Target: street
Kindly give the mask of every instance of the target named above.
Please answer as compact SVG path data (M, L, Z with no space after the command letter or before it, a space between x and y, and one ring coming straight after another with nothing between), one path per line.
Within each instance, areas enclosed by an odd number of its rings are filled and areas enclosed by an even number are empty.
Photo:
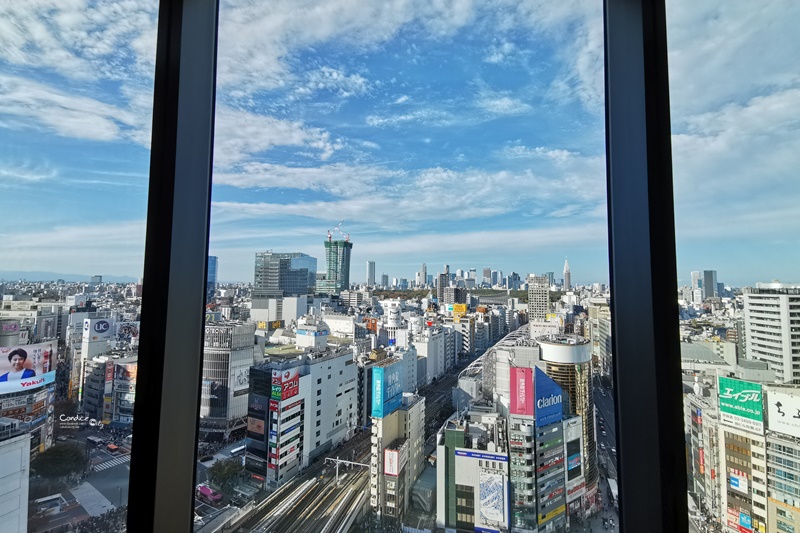
M612 452L617 446L616 438L614 401L610 392L603 390L595 379L593 396L597 411L596 430L597 450L600 476L599 489L604 504L609 509L597 515L586 527L596 531L619 531L619 520L618 513L610 503L610 491L607 479L610 478L618 481L616 462L616 453ZM603 518L614 520L614 528L603 529ZM600 430L602 420L603 429Z

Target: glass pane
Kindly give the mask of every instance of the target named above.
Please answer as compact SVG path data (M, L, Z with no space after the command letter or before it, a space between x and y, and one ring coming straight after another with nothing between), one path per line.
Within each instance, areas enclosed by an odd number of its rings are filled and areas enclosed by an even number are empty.
M244 510L246 518L222 518L236 528L276 531L397 530L402 523L426 529L553 531L616 528L616 452L611 365L604 152L602 4L531 6L525 2L353 4L308 1L262 4L221 3L214 177L209 272L216 270L216 291L208 304L203 370L196 511L200 525L225 516L227 503Z
M679 291L690 522L693 531L784 532L800 529L800 462L797 386L800 382L800 288L798 284L795 211L800 194L795 173L800 160L798 90L796 56L799 46L796 40L785 41L800 13L800 5L773 1L757 6L747 2L715 2L696 4L667 2Z
M4 212L0 255L0 453L3 505L0 516L3 532L71 531L80 524L84 531L112 531L124 524L127 505L132 414L136 376L148 176L157 1L122 4L110 2L4 2L0 8L0 211Z

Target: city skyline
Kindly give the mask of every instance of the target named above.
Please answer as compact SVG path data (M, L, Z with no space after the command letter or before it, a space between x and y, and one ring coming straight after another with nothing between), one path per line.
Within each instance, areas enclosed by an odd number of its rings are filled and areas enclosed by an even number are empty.
M411 279L420 263L483 266L489 256L503 272L558 271L564 255L573 260L575 283L608 282L605 204L601 3L532 6L513 2L477 7L464 3L409 3L365 9L348 0L337 1L335 22L326 10L298 10L291 1L269 7L222 2L215 163L210 254L218 257L220 281L250 281L253 253L267 249L299 251L322 259L324 234L341 219L354 244L352 265L376 260L376 271ZM36 214L4 218L2 271L48 271L140 277L143 261L156 11L155 2L132 2L132 14L98 2L75 1L36 6L14 3L0 8L0 142L8 148L0 155L0 211ZM800 247L794 246L800 225L793 216L798 191L795 179L800 92L791 62L800 44L782 39L800 18L800 7L773 1L754 14L747 3L698 7L683 1L668 4L673 138L679 281L685 286L690 270L714 268L725 283L741 286L774 279L793 283ZM723 34L727 46L714 48L715 62L700 64L711 31ZM761 54L779 45L785 54Z

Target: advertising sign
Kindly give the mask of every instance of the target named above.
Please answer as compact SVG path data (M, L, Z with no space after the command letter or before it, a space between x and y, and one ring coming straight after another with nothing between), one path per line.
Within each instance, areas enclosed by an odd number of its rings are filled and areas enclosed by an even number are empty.
M763 407L762 388L760 384L719 376L718 381L718 389L721 420L724 424L754 432L763 433Z
M266 330L267 328L267 322L265 321L258 321L257 324L257 329L260 330Z
M582 463L581 458L580 441L577 439L567 442L567 478L569 482L581 475L581 465Z
M54 346L50 341L38 344L19 346L0 347L0 394L24 391L34 389L50 383L54 383L56 374L53 363L55 357Z
M752 531L753 527L752 526L752 519L750 515L744 512L740 512L739 519L739 523L740 527L748 531Z
M378 418L382 418L394 412L402 403L402 366L399 360L394 360L391 364L374 368L372 376L372 409L371 416Z
M749 490L748 481L747 475L743 472L739 471L735 469L730 469L730 485L731 489L732 489L745 494L749 494Z
M269 400L265 397L260 395L252 394L249 399L248 409L254 411L266 411Z
M279 406L279 402L275 400L270 400L269 403L269 411L274 412L279 412L280 408Z
M560 514L564 513L566 509L566 505L565 504L555 508L549 512L545 514L539 516L538 524L542 524L554 518Z
M533 373L531 368L520 368L510 367L511 399L510 413L516 415L533 416L534 412L533 407L533 384L532 379Z
M265 422L262 420L256 418L248 417L247 430L250 432L256 433L264 436L265 428Z
M272 398L278 400L288 399L299 394L299 368L295 367L287 370L272 370ZM276 394L276 386L279 389Z
M534 400L536 425L540 427L561 421L563 413L563 391L557 384L540 369L536 366L535 371Z
M400 468L399 467L399 451L397 450L386 449L384 456L384 474L392 476L398 476Z
M139 321L130 321L128 322L123 322L117 323L116 328L116 334L117 340L121 341L130 342L132 338L135 338L139 336Z
M704 469L705 464L704 457L704 448L700 448L699 451L699 456L698 460L699 464L699 473L704 475L705 471L705 467Z
M453 315L456 316L462 316L466 314L467 312L467 305L465 304L453 304Z
M482 522L504 522L505 518L505 511L507 507L505 500L505 493L506 485L503 475L481 471L479 479L479 496L480 502L479 507L480 517Z
M115 332L112 319L86 319L84 319L83 340L92 342L112 339Z
M797 396L791 392L779 392L775 390L769 389L766 392L766 396L768 412L768 429L777 432L795 437L800 439L800 396Z

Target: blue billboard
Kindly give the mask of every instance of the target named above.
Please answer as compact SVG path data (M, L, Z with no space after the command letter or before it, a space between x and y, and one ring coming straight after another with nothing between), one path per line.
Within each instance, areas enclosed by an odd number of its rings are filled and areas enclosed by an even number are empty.
M397 360L389 365L374 368L372 374L372 409L371 416L378 418L382 418L394 412L402 403L403 382L402 377L403 365Z
M552 379L543 372L540 368L536 367L534 381L534 412L537 426L545 426L562 420L563 414L563 391Z

